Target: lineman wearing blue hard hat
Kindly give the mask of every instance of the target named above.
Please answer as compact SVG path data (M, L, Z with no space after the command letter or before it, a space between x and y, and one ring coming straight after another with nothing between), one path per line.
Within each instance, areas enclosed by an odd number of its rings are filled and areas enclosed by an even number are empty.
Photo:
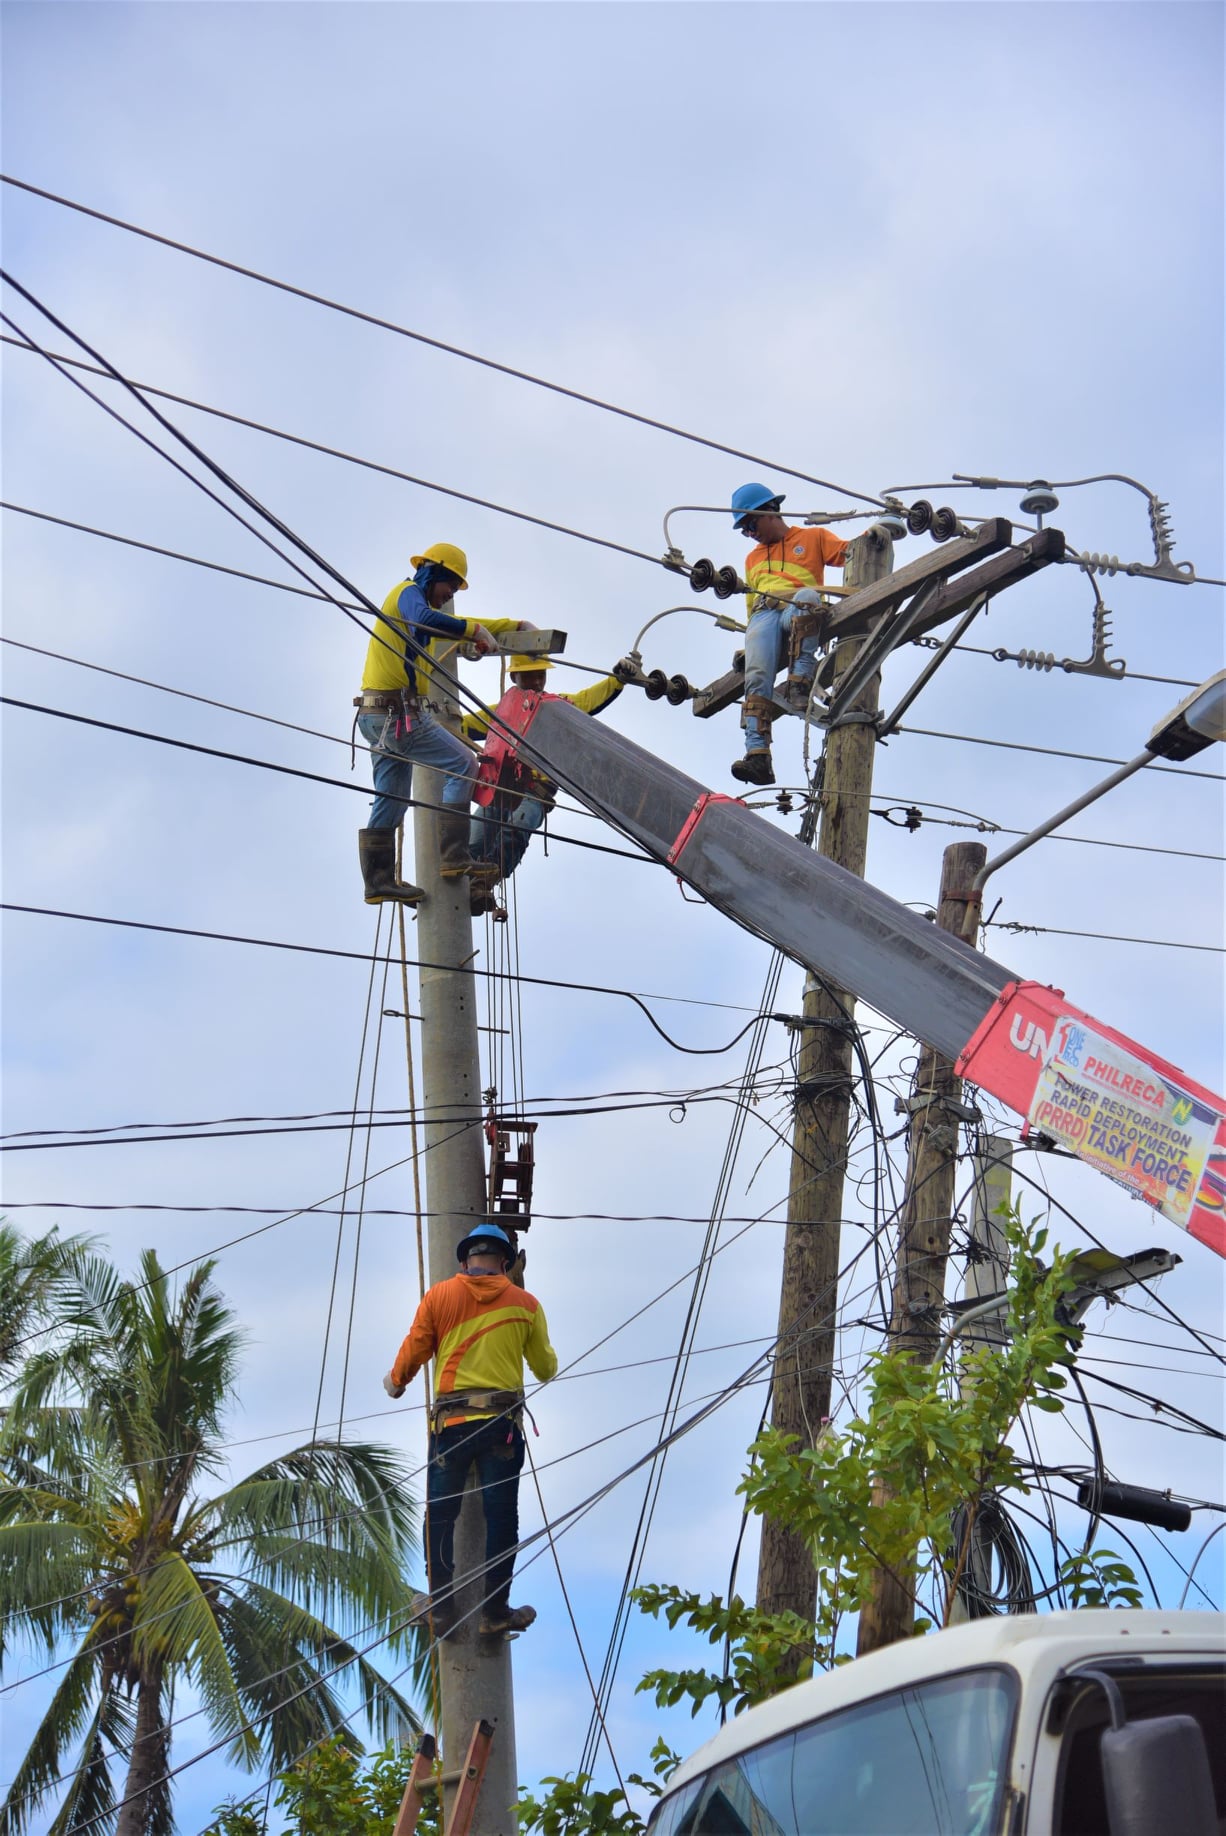
M446 1637L456 1621L453 1535L470 1471L475 1468L486 1525L485 1565L478 1578L482 1597L481 1634L500 1635L522 1631L536 1619L535 1608L508 1604L518 1536L518 1481L526 1453L522 1429L524 1361L542 1383L555 1375L558 1364L540 1302L512 1279L507 1271L523 1269L510 1236L498 1224L479 1222L456 1246L461 1273L429 1287L383 1386L396 1398L430 1358L436 1359L427 1486L427 1562L430 1593L417 1602L416 1619L432 1619L435 1637Z
M806 626L787 684L788 703L799 712L808 706L815 675L821 618L818 610L826 565L842 566L849 545L824 527L790 527L779 512L785 497L759 481L744 484L733 493L730 507L736 529L757 543L745 561L744 573L750 590L745 652L745 685L742 712L746 754L731 765L732 776L751 785L769 785L775 781L771 751L775 679L784 655L794 619Z

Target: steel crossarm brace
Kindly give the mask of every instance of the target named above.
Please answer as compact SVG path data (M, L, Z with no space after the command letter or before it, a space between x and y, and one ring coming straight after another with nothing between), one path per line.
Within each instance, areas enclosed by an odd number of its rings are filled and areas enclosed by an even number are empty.
M591 720L563 699L546 698L535 708L526 742L532 758L597 815L631 838L727 916L827 981L845 989L957 1064L958 1074L1006 1102L1025 1119L1026 1130L1060 1144L1143 1199L1174 1223L1226 1258L1226 1101L1147 1048L1074 1006L1061 991L1029 982L791 836L738 800L718 796L608 726Z
M939 583L934 581L921 588L908 605L886 613L866 638L850 666L839 680L838 687L819 717L821 724L834 726L846 710L852 707L866 685L881 668L887 657L899 646L911 638L919 621L938 589Z
M937 582L920 591L903 613L885 616L865 643L850 670L840 682L838 692L820 718L823 725L833 725L887 654L960 613L965 614L946 644L952 648L994 591L998 592L1063 557L1064 543L1062 532L1048 528L1018 547L992 557L988 562L954 582ZM879 722L880 736L887 737L945 656L945 648L932 660L889 718Z
M826 630L827 641L866 631L884 615L894 612L897 606L931 582L947 583L950 575L1010 546L1012 527L1006 518L995 518L987 520L972 536L956 538L868 586L845 597ZM705 719L731 705L743 692L743 673L733 670L696 693L691 706L695 716ZM924 629L932 612L927 608Z

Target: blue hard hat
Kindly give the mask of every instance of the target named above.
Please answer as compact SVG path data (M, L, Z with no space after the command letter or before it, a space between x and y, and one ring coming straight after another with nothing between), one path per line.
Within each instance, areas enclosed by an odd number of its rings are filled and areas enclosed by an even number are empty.
M761 482L750 482L738 488L733 494L730 505L735 529L741 529L746 519L758 512L766 510L777 511L784 500L783 495L772 492L770 488Z
M456 1253L458 1262L463 1263L471 1251L484 1243L505 1251L509 1262L515 1255L513 1246L507 1233L495 1224L490 1223L479 1226L459 1242Z

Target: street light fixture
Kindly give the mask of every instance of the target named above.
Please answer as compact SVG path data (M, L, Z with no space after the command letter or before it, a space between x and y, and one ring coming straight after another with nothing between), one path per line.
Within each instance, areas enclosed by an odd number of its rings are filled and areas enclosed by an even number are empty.
M979 894L992 874L1058 828L1111 789L1157 759L1184 762L1217 741L1226 740L1226 668L1205 681L1156 724L1140 754L986 863L972 881L972 893ZM973 899L968 908L968 934L978 921L979 901Z

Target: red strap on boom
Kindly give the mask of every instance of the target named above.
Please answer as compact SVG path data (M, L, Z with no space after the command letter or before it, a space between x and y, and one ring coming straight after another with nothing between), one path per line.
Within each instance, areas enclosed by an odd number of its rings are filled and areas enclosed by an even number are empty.
M711 804L726 803L744 804L741 799L704 790L695 802L666 857L667 865L673 866L690 840L700 819Z

